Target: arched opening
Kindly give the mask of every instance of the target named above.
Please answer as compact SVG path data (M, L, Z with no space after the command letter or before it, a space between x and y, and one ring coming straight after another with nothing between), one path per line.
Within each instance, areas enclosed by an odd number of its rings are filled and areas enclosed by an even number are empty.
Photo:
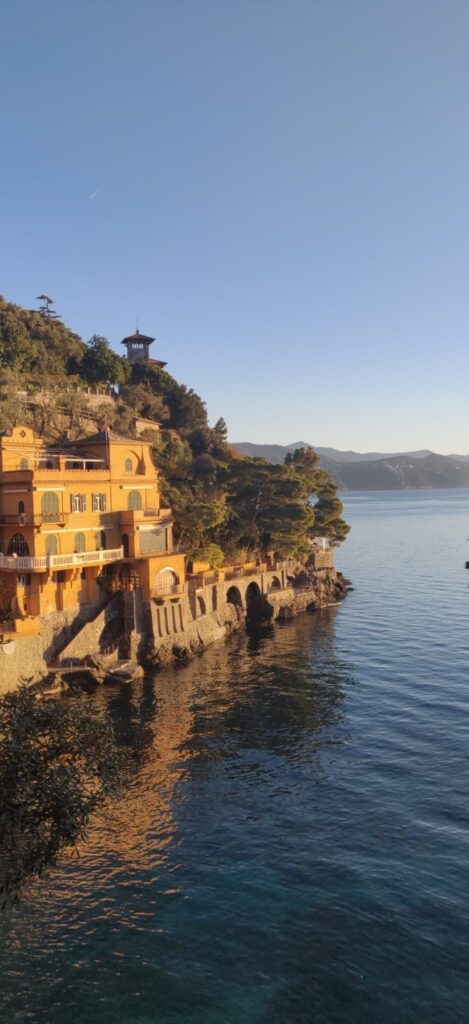
M205 615L206 613L206 605L204 600L201 596L197 596L197 614L200 615Z
M26 458L21 458L19 464L19 469L22 470L27 470L29 467L29 460Z
M76 553L80 553L85 551L86 545L85 535L80 532L75 535L74 549Z
M46 460L46 464L45 468L50 470L54 468L52 460L48 459L50 460Z
M23 515L25 512L25 505L23 501L19 501L18 506L18 513L19 515Z
M30 555L29 547L25 538L20 533L16 533L9 541L7 552L9 556L16 555L19 557L26 557Z
M95 544L96 550L106 550L106 534L104 530L100 530L95 536Z
M122 539L123 555L126 558L130 557L129 556L129 537L125 532L122 536Z
M138 510L142 509L142 497L140 491L130 491L128 495L128 510Z
M57 494L53 492L46 492L42 495L41 504L41 511L43 519L47 521L57 521L59 514L59 499Z
M45 547L47 555L56 555L58 551L57 537L52 534L46 535Z
M125 461L125 472L128 473L132 473L133 469L132 459L130 458L126 458Z
M178 584L178 577L174 570L168 567L166 567L157 574L155 581L155 594L169 594L177 592Z
M248 620L253 621L259 620L263 617L262 612L262 604L260 588L257 583L251 582L246 590L246 607Z
M281 589L281 582L278 577L274 576L271 580L268 586L269 591L270 590L276 590Z
M228 589L226 597L227 602L233 604L238 607L242 607L242 599L241 594L237 586L232 586Z

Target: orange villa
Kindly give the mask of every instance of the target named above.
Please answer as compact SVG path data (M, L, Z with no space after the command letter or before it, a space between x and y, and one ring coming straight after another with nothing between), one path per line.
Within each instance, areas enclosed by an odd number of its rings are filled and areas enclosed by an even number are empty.
M103 589L110 584L123 589L141 588L145 602L157 595L182 594L184 590L185 556L173 546L171 509L161 508L157 472L152 461L149 442L122 438L108 430L58 448L49 448L25 425L0 433L0 607L10 607L15 620L38 618L55 612L78 611L84 606L99 604Z

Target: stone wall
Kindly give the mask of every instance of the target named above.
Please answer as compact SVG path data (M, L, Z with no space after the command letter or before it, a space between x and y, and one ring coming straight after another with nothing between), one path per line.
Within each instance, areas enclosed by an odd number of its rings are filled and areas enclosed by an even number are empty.
M30 683L37 682L47 674L47 667L44 660L40 636L25 637L14 638L6 644L0 647L0 696L4 693L18 688L21 683Z
M322 565L314 570L311 566L296 575L295 586L291 586L286 574L273 570L234 577L206 585L191 585L182 596L154 599L146 606L141 590L115 594L103 607L90 606L80 611L80 615L66 612L56 613L43 619L41 636L21 637L0 648L0 692L13 688L23 681L39 679L47 674L47 665L56 660L63 666L79 665L85 658L102 654L112 639L115 657L127 657L151 669L179 660L184 660L235 630L242 629L246 621L288 619L308 609L335 604L347 593L347 582L332 568Z

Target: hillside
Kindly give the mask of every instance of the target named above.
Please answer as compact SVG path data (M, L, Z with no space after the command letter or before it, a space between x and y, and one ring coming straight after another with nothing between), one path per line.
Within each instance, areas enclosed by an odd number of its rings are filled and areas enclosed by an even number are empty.
M469 487L469 460L464 456L444 456L423 450L417 452L392 454L343 452L333 449L319 447L315 449L320 457L320 464L333 478L341 490L376 490ZM231 445L238 451L251 457L267 458L276 463L282 462L288 452L293 452L298 445L256 445L248 442Z
M336 486L311 449L287 454L280 465L238 456L227 443L227 428L222 416L210 427L204 401L190 388L176 380L154 360L131 362L115 353L105 338L95 335L86 343L55 318L47 304L40 311L30 311L0 298L0 431L25 422L48 443L78 440L106 427L121 435L146 437L151 443L154 463L161 472L160 485L163 502L174 510L175 535L190 556L205 559L213 567L269 557L308 559L312 536L328 536L336 544L345 538L349 528L341 517L342 509Z

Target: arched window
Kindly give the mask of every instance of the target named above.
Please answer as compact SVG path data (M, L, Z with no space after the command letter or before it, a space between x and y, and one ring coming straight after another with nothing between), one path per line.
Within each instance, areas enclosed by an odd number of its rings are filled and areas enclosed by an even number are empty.
M86 546L85 535L80 532L75 535L75 541L74 545L76 553L84 552Z
M23 515L25 511L25 505L23 501L19 501L18 506L18 513L19 515Z
M128 558L129 556L129 537L125 532L122 536L122 544L124 557Z
M102 530L97 533L95 537L95 542L96 550L101 550L106 549L106 536L105 531Z
M133 469L132 459L130 458L126 458L125 463L125 472L128 473L132 473Z
M19 468L21 470L27 470L29 467L29 460L26 458L22 458L20 459Z
M20 533L16 533L11 539L8 545L8 556L15 554L20 557L26 557L30 554L28 545L24 537Z
M59 499L57 494L53 492L46 492L42 495L41 504L41 511L44 518L50 521L55 521L58 519L59 511Z
M140 491L130 491L128 497L128 510L138 510L142 509L142 497Z
M50 534L46 536L46 541L45 546L47 555L57 555L57 538L54 534Z

